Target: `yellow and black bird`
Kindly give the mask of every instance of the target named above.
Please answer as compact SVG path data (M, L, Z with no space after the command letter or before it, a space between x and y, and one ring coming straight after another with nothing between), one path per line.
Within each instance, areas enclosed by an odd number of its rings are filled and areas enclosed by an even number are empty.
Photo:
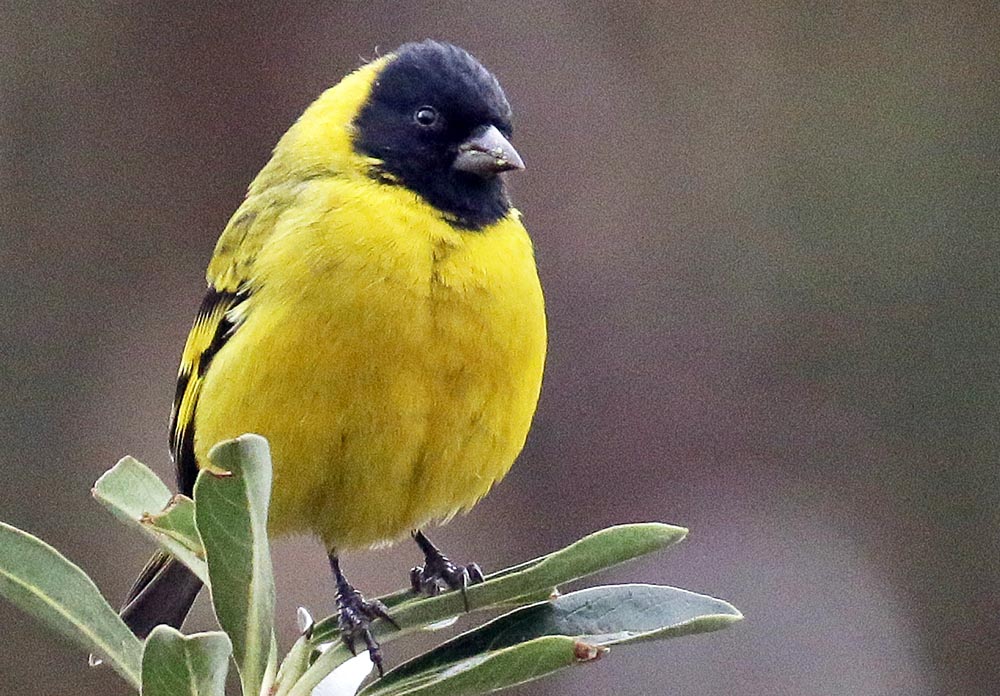
M338 562L342 552L380 545L412 533L427 561L410 574L414 589L434 593L481 579L478 567L453 565L420 531L474 505L508 471L524 444L539 396L546 345L546 321L532 245L500 175L524 166L512 143L511 108L496 78L464 50L444 42L412 43L361 67L319 97L281 139L221 235L207 270L208 290L184 347L170 426L171 447L180 491L190 496L199 468L214 443L252 431L270 440L274 471L270 534L310 533L324 542L336 582L341 630L349 645L362 638L381 670L381 658L367 625L385 609L361 596L346 580ZM140 637L160 623L181 625L202 584L176 560L162 554L152 560L134 586L121 615Z

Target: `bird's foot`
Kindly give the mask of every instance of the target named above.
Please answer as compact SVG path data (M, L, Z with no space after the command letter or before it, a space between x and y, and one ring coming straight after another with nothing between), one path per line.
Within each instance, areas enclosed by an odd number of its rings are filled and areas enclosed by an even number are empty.
M469 608L466 590L469 585L484 582L484 576L479 564L457 565L445 556L421 533L417 532L414 536L425 555L425 565L412 568L410 573L411 585L415 593L435 596L447 590L461 590L466 612Z
M429 559L425 565L412 568L410 575L411 583L414 592L435 596L444 591L458 589L464 592L469 585L484 581L484 576L478 564L473 563L463 566L456 565L444 556L434 559Z
M338 611L338 623L342 639L352 654L357 654L356 645L359 639L364 642L372 662L376 667L381 677L384 673L381 650L371 631L371 623L377 619L384 619L398 629L396 622L390 617L384 604L377 600L366 600L361 593L348 583L338 585L337 603Z

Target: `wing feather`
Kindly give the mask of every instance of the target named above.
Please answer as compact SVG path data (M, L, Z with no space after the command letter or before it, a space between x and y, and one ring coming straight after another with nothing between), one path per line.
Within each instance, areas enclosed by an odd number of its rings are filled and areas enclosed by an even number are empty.
M199 469L194 455L194 429L195 415L204 378L212 359L238 329L245 317L247 306L240 306L249 298L254 286L253 269L257 255L273 233L278 218L293 202L300 189L294 182L257 190L251 185L251 193L230 220L218 241L206 274L209 288L194 321L182 354L170 424L170 448L175 463L178 487L181 493L191 495Z
M184 349L178 374L176 391L170 421L170 437L171 453L175 463L178 489L184 494L190 496L198 473L198 467L194 452L194 421L198 400L205 375L213 358L233 334L238 326L233 310L246 300L250 293L241 290L230 292L210 287L195 318Z

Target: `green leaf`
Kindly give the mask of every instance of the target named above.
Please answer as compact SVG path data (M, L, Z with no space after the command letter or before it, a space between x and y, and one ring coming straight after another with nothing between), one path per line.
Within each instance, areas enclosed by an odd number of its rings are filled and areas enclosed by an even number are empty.
M208 583L208 573L204 558L204 549L194 522L194 506L192 501L184 496L172 494L169 488L147 467L131 457L125 457L98 479L92 490L93 496L121 520L140 529L154 540L159 546L185 564L204 582Z
M637 523L610 527L591 534L558 551L487 576L485 582L468 588L467 593L470 611L534 602L553 593L557 586L680 542L688 533L685 528L660 523ZM383 598L398 626L398 630L382 619L372 624L372 633L380 643L384 644L406 634L465 612L465 607L460 593L452 592L429 598L416 596L410 591L403 590ZM350 657L350 653L341 643L320 656L306 672L292 691L290 696L304 696L328 674ZM312 641L314 645L338 640L339 634L336 615L316 624Z
M615 526L593 533L562 549L486 577L485 582L468 587L467 594L470 610L487 609L516 602L522 605L548 595L558 586L664 548L681 541L688 533L685 528L660 523L641 523ZM397 632L385 622L376 622L377 638L390 640L395 636L466 612L460 592L450 592L431 598L417 597L410 591L401 591L381 599L391 609L390 613L402 630ZM317 624L314 633L314 643L327 642L338 638L337 616L332 616Z
M406 679L391 679L390 674L359 692L364 696L402 696L406 694L425 696L469 696L486 693L528 682L582 661L589 661L601 656L601 651L566 636L546 636L512 646L470 657L450 664L448 669L410 674Z
M147 639L142 657L142 681L141 696L224 696L225 684L232 647L229 637L220 631L186 636L166 625L160 625L153 630Z
M310 640L314 625L312 617L306 609L299 607L297 611L297 618L301 634L280 664L274 683L274 696L286 696L302 675L308 668L312 654L315 649Z
M287 696L310 696L315 688L330 674L353 656L343 642L338 639L331 647L317 657L313 663L308 667L287 691Z
M276 689L275 696L285 696L309 666L309 660L313 649L305 636L300 636L282 662L275 680Z
M535 627L531 630L581 637L589 643L605 646L676 637L719 630L743 619L742 613L730 603L717 598L674 587L645 584L626 584L593 587L570 593L551 602L535 606L536 616L529 622ZM523 631L528 625L523 623L518 630ZM527 616L529 607L522 610Z
M232 640L234 657L240 672L244 695L258 695L267 672L272 641L275 594L267 532L267 512L270 495L271 463L267 441L258 435L244 435L215 446L209 453L210 468L200 473L194 488L196 523L205 547L213 603L219 623Z
M359 651L358 656L353 656L324 678L321 682L308 692L309 696L355 696L362 685L372 674L374 666L367 651Z
M87 651L102 656L127 682L139 688L142 644L128 629L99 591L95 584L82 570L40 539L7 524L0 523L0 593L13 603Z
M260 691L261 696L273 696L275 689L275 683L278 666L278 650L277 641L272 627L272 631L270 639L268 654L263 677L261 682Z
M722 600L676 588L642 584L630 584L589 588L516 610L455 638L391 671L381 680L362 692L366 696L395 696L414 693L422 696L443 693L446 687L454 690L453 675L468 672L480 662L519 646L531 645L546 637L560 636L577 643L577 658L599 657L608 646L644 640L660 639L721 629L742 618L742 614L730 604ZM544 670L529 659L534 650L525 648L523 663L507 663L509 681L503 685L493 677L476 684L474 694L535 679L568 664L554 663Z

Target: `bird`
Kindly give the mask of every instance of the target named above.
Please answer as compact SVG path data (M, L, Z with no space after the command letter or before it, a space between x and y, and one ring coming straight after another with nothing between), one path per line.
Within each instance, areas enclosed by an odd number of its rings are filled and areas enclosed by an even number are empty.
M282 136L220 236L206 272L208 287L183 349L169 426L170 446L179 492L188 496L213 444L251 432L268 438L274 465L268 535L311 534L324 544L337 589L336 602L341 634L351 651L361 639L381 674L383 657L369 627L376 618L392 619L382 604L365 598L347 579L341 567L342 554L387 545L412 535L425 559L409 576L414 591L430 594L459 589L484 578L477 564L455 564L426 537L425 528L471 508L506 474L524 446L539 398L546 354L546 313L532 242L510 197L505 176L525 166L512 141L512 109L496 77L467 51L449 43L427 40L406 44L359 67L320 95ZM186 566L161 552L151 559L129 593L120 615L138 637L162 622L179 629L203 584Z

